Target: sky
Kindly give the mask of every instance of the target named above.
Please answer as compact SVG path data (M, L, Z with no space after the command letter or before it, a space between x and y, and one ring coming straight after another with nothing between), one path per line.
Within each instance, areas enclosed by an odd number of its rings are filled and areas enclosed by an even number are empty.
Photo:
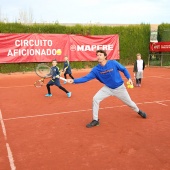
M65 23L100 24L139 24L143 23L148 24L153 24L170 23L170 4L169 0L0 0L0 20L4 22L13 22L38 23Z

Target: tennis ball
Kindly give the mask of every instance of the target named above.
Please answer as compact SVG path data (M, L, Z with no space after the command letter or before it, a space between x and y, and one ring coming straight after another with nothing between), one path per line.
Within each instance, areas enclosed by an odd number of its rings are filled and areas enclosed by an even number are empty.
M128 83L127 88L133 88L134 86L130 84L129 85Z
M130 85L130 83L131 82L127 81L127 85Z
M129 85L129 88L133 88L134 86L133 85Z
M61 55L62 52L61 49L57 49L56 52L57 55Z

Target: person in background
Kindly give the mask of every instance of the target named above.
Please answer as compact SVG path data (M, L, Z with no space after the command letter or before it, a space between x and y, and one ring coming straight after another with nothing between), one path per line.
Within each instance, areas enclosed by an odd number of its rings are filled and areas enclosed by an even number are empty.
M64 59L64 65L63 70L64 74L64 78L67 79L67 73L73 80L74 78L72 75L71 67L67 56L65 56ZM64 81L64 85L65 84L68 82Z
M135 61L133 70L135 79L136 79L136 87L141 87L141 84L143 76L143 72L145 68L145 63L143 59L141 58L141 54L139 53L135 56L137 56L137 60Z

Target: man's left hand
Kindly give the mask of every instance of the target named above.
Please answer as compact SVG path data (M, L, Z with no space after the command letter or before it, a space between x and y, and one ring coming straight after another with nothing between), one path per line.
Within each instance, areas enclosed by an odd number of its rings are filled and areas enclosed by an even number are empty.
M128 81L130 85L133 85L133 82L130 78Z

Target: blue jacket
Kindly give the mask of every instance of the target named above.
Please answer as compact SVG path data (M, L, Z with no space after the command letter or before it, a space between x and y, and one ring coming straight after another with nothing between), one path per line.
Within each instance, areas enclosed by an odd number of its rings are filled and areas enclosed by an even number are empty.
M82 83L89 81L95 78L110 88L114 89L122 85L124 82L121 76L119 71L123 72L123 73L128 80L130 77L130 75L128 71L125 67L115 60L108 60L105 66L102 66L99 64L92 69L90 73L85 76L80 78L74 79L74 82L75 84Z

